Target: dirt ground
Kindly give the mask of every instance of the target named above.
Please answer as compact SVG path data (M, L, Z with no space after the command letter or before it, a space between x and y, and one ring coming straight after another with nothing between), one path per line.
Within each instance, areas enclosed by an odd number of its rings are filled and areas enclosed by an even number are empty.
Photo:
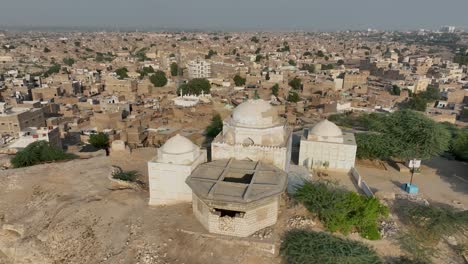
M108 178L111 163L109 157L98 157L92 159L71 161L63 163L45 164L23 169L8 170L0 172L0 227L0 263L32 263L36 264L49 263L180 263L279 263L279 258L268 254L264 254L246 245L231 242L227 239L212 239L196 235L204 231L192 216L190 203L167 207L148 207L147 202L148 193L144 191L127 190L112 190ZM182 229L194 231L195 235L178 231Z
M282 234L291 227L290 222L293 217L311 216L302 206L289 202L283 202L278 222L274 227L262 230L263 235L240 239L209 235L193 216L190 204L162 207L151 207L147 205L148 193L146 189L137 190L129 189L117 190L112 187L108 177L111 171L111 165L119 165L126 170L133 169L140 171L142 182L146 177L146 160L151 158L154 151L149 149L139 153L140 158L132 160L122 157L97 157L89 159L39 165L27 168L0 171L0 264L26 263L30 264L69 263L91 264L96 263L143 263L199 263L280 264L282 259L277 255ZM396 240L388 239L369 241L360 238L358 234L352 234L348 237L362 241L374 247L381 256L388 258L402 255ZM383 171L366 168L361 171L365 178L382 173ZM258 245L276 246L275 254L271 254L259 249ZM312 218L311 230L324 231L317 220ZM464 203L464 197L460 198L462 186L446 184L447 188L461 188L455 197ZM348 177L346 184L352 189L352 183ZM450 195L446 201L453 199ZM426 187L421 185L423 192Z

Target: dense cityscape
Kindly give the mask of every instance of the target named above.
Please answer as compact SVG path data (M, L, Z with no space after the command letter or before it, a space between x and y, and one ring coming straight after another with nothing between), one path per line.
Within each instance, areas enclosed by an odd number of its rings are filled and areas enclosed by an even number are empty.
M375 29L327 32L90 31L0 30L0 263L283 263L468 263L468 58L468 33L456 26L442 26L436 30L384 31Z

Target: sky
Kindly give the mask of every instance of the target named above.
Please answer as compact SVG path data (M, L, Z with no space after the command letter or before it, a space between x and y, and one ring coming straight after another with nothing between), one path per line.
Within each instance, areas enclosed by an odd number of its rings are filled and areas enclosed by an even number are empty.
M372 28L387 30L403 29L436 29L444 25L451 25L468 29L468 0L0 0L0 27L5 26L66 27L123 27L130 28L148 27L158 29L187 29L210 30L300 30L317 31L352 30Z

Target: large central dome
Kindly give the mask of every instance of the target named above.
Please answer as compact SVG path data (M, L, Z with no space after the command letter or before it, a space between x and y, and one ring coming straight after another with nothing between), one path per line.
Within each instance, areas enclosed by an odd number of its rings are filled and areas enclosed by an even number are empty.
M249 127L266 127L276 125L278 122L278 113L276 109L268 102L260 99L256 100L249 100L241 104L235 108L232 114L232 119L236 125L244 126Z

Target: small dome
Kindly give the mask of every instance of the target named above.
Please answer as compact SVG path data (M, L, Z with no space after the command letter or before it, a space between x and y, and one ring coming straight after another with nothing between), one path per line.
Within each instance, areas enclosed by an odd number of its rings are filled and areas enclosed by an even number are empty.
M166 143L162 146L162 150L164 153L171 154L181 154L191 152L195 150L196 150L197 146L191 141L185 137L178 134L166 141Z
M310 134L317 136L324 137L340 137L343 135L342 131L338 126L331 122L325 119L314 126L310 132Z
M257 100L249 100L241 104L235 108L232 114L232 118L235 123L241 125L252 127L261 127L273 125L277 123L278 118L278 114L276 110L272 106L269 102L259 99Z

